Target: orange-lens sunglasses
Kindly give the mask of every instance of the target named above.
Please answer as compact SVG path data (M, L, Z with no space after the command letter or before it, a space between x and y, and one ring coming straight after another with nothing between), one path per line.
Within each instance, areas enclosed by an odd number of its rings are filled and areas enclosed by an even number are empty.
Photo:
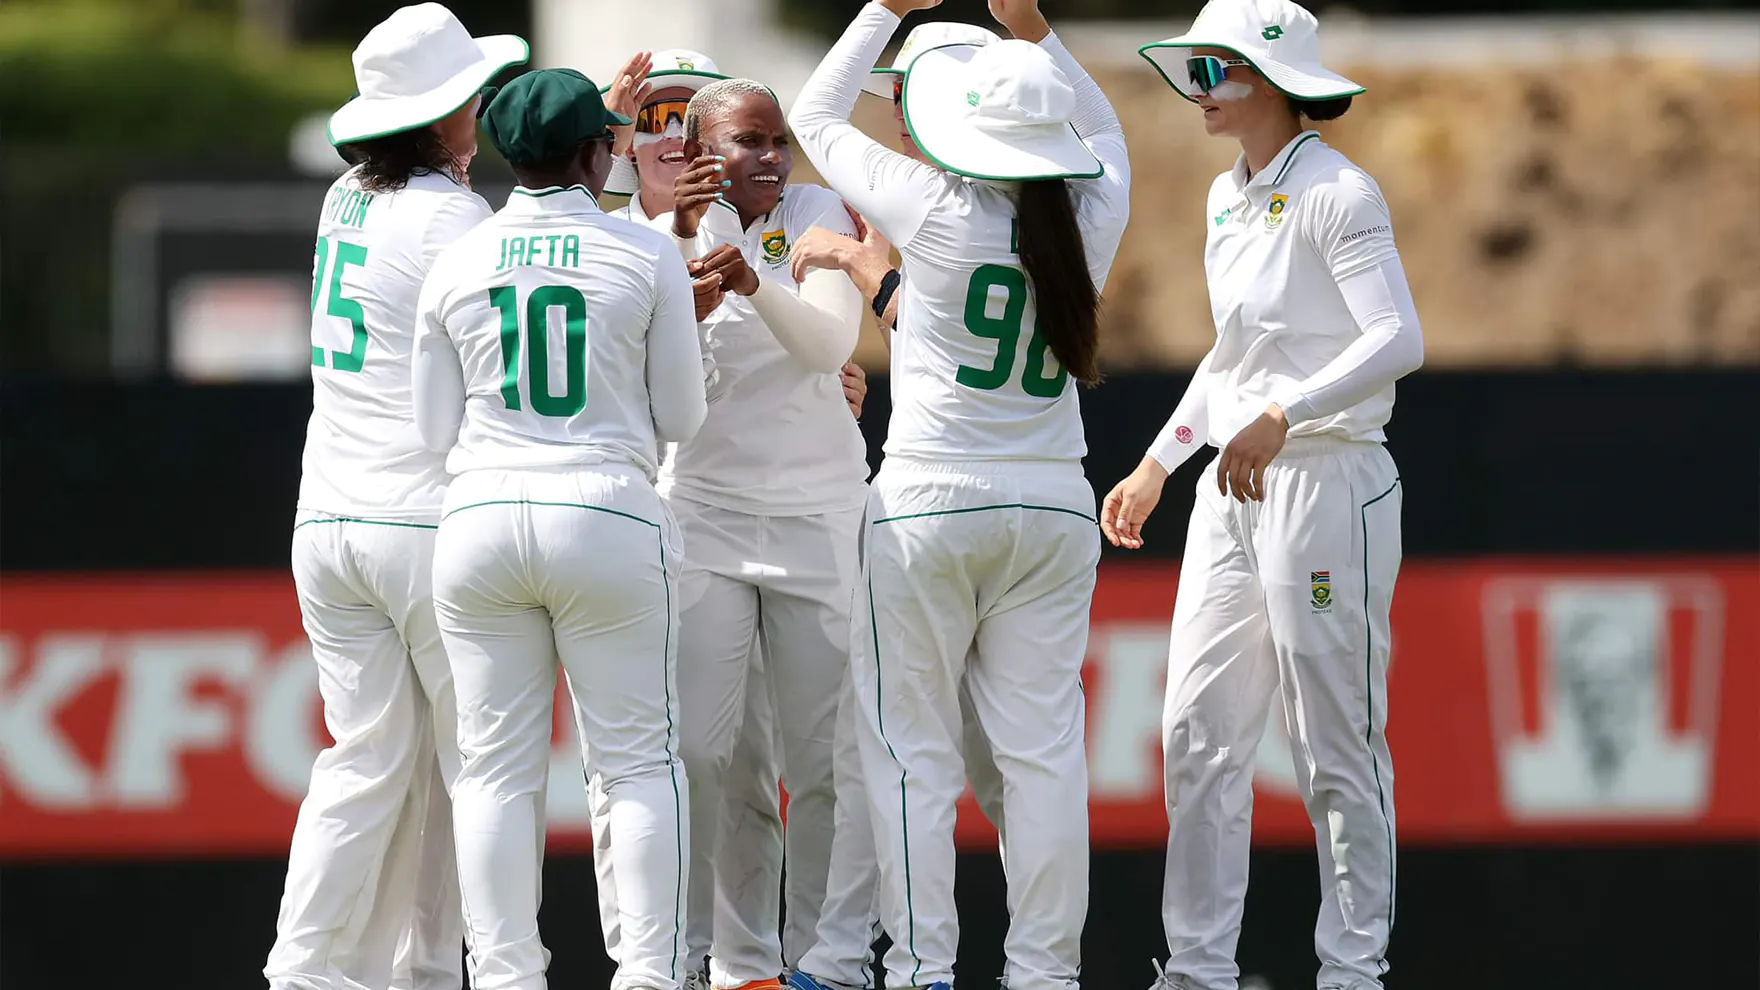
M638 132L650 134L662 134L675 118L682 125L688 106L688 100L667 100L650 104L640 109L636 119L636 127Z

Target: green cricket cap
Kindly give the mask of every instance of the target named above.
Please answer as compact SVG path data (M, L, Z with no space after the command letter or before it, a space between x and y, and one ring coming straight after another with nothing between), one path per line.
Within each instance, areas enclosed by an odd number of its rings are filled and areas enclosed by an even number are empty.
M519 76L496 93L483 115L483 126L492 144L511 165L528 165L555 160L572 152L583 143L606 136L611 127L631 124L629 118L606 109L598 86L577 70L563 68L535 70Z

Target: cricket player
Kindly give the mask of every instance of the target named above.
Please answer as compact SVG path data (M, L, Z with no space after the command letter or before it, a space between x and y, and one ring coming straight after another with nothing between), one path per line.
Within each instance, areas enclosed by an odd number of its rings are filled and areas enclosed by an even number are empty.
M751 882L751 862L781 864L785 843L776 778L776 723L769 691L747 691L742 727L723 784L723 810L718 816L722 834L715 844L724 853L717 858L713 915L702 918L700 931L711 931L718 915L722 926L751 926L745 919L773 916L777 910L777 892ZM630 195L630 202L609 215L666 227L658 218L671 213L677 176L685 170L683 121L690 97L708 83L726 78L707 54L684 49L653 52L634 113L635 130L631 153L616 160L605 192ZM617 941L615 888L606 869L611 860L601 790L589 783L595 828L595 860L602 919L614 959ZM851 414L859 419L867 388L864 370L848 361L839 373L842 392ZM693 281L700 321L720 306L725 296L718 275ZM753 644L750 676L761 676L761 651ZM780 869L773 866L755 871L760 875Z
M645 77L649 91L640 95L631 152L616 159L604 193L630 197L625 206L609 211L613 217L651 221L671 212L675 184L687 161L684 155L683 118L692 94L713 81L727 78L708 55L684 48L652 52L650 69ZM854 362L847 362L839 374L851 412L859 419L867 390L865 371ZM700 294L718 303L723 293L705 288Z
M1188 532L1172 626L1163 734L1169 838L1163 912L1170 955L1157 988L1235 990L1239 971L1234 960L1247 884L1254 753L1279 684L1299 788L1316 831L1322 899L1314 942L1321 962L1316 985L1327 990L1381 990L1394 907L1395 830L1391 763L1385 735L1389 613L1401 556L1399 476L1382 443L1394 402L1394 383L1423 362L1421 329L1395 244L1387 205L1373 179L1303 125L1342 116L1361 87L1321 65L1315 17L1289 0L1212 0L1187 34L1141 50L1181 95L1201 109L1207 134L1239 141L1242 155L1212 185L1207 206L1205 268L1218 339L1141 465L1104 500L1103 529L1114 544L1135 549L1168 475L1205 443L1220 450L1214 475L1201 478Z
M851 664L862 716L861 744L881 873L882 915L894 945L886 960L890 984L951 989L959 933L953 886L955 808L965 782L959 691L963 683L1005 783L1003 831L1011 913L1005 980L1015 990L1076 987L1088 878L1084 706L1079 683L1099 549L1094 494L1079 464L1086 448L1074 382L1096 381L1098 296L1128 217L1129 170L1121 127L1099 88L1061 46L1032 0L992 0L991 9L1016 40L936 48L911 61L901 97L913 142L939 169L886 149L848 123L855 98L903 14L935 5L936 0L884 0L867 5L810 78L791 117L792 127L820 174L901 252L905 285L893 347L894 407L884 463L872 489L863 535L865 581L858 591Z
M335 742L318 756L293 835L277 933L263 973L275 990L336 990L369 987L457 990L464 926L458 899L447 789L459 770L452 681L431 608L430 563L447 479L443 457L425 448L415 428L409 374L418 292L438 253L490 214L489 206L467 187L481 89L496 73L527 58L526 42L508 35L474 39L444 6L426 3L399 9L366 35L352 55L360 94L330 118L330 138L356 165L330 187L319 219L312 300L311 362L314 391L292 547L292 565L302 616L318 671L326 725Z
M811 948L802 957L787 986L795 990L866 990L873 987L873 933L878 924L879 871L865 782L860 765L857 706L853 679L846 678L845 696L840 700L836 755L837 821L826 896ZM813 268L834 268L847 274L872 308L890 351L903 278L891 264L891 244L857 215L859 240L821 228L810 229L793 247L790 261L798 280ZM987 45L1000 39L988 29L955 21L921 23L909 33L890 68L874 68L863 87L864 93L891 101L906 154L925 161L904 128L901 104L903 78L912 60L920 53L948 44ZM960 693L966 772L983 813L1000 829L1003 822L1002 781L971 707L969 692L962 686Z
M703 322L720 378L714 412L698 437L671 450L662 473L662 490L681 524L689 550L682 587L683 635L680 653L685 762L691 768L693 827L689 947L693 963L707 952L711 985L718 987L778 987L778 973L807 949L823 898L835 817L832 757L837 701L847 663L848 614L866 475L865 449L838 378L859 333L860 297L843 274L824 270L797 283L788 264L789 243L815 224L854 233L841 199L821 187L788 184L793 159L781 110L769 89L749 80L722 80L704 87L691 99L684 127L684 151L694 164L678 179L671 213L654 222L676 238L695 275L717 282L727 297ZM782 866L762 837L781 821L774 807L776 774L733 765L753 692L765 692L776 726L758 726L752 751L761 754L770 734L779 734L782 777L788 792L786 932L777 932ZM721 837L758 834L719 852ZM754 681L753 640L762 647Z
M630 120L605 108L597 87L576 71L531 72L506 86L485 112L485 130L520 180L506 207L441 255L424 288L419 310L414 375L417 425L431 449L448 450L452 476L435 550L435 609L456 683L463 764L453 798L459 870L473 949L472 985L480 990L542 990L547 956L536 928L556 663L566 668L572 700L584 713L585 748L607 800L619 914L619 964L612 990L678 990L685 976L682 939L689 789L679 751L676 670L679 539L670 514L653 488L657 441L691 438L705 417L704 376L688 275L666 237L606 216L595 203L613 159L614 127Z

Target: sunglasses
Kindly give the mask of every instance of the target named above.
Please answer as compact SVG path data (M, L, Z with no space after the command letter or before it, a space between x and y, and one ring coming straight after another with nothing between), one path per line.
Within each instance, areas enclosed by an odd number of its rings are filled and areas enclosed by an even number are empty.
M894 77L892 85L892 95L894 104L897 105L901 103L904 84L904 75L899 75Z
M638 133L662 135L671 122L676 120L682 125L688 106L689 100L665 100L649 104L638 111L635 124Z
M1197 94L1208 94L1225 80L1228 67L1251 67L1251 62L1241 59L1224 59L1213 56L1194 56L1186 60L1189 81Z

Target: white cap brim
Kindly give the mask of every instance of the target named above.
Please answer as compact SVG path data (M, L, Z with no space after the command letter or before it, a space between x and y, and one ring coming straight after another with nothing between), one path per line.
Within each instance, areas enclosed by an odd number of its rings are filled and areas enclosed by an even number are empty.
M730 78L724 74L700 71L674 70L650 74L647 81L654 92L667 89L686 88L694 92L713 82ZM603 193L609 195L628 197L634 196L640 189L638 173L631 159L627 156L614 159ZM603 87L601 92L608 91L608 87Z
M530 48L523 39L509 34L473 39L481 56L437 87L424 93L398 98L372 98L358 96L335 112L329 120L328 135L333 146L361 141L424 127L452 114L481 92L488 82L508 66L527 62Z
M871 70L862 86L863 92L891 101L894 95L893 88L896 80L904 75L904 71L894 68L876 68Z
M974 178L1002 181L1023 181L1058 178L1098 179L1105 169L1070 124L1021 125L994 131L974 126L967 94L965 65L984 48L974 45L947 45L919 54L907 73L903 99L904 120L915 144L932 162L947 171Z
M1186 64L1196 48L1216 48L1231 52L1248 61L1283 93L1301 100L1318 101L1358 95L1366 91L1364 87L1343 76L1317 65L1298 67L1286 65L1256 53L1243 51L1231 44L1204 39L1196 35L1188 34L1141 47L1138 51L1179 94L1191 101L1198 96L1189 79Z

